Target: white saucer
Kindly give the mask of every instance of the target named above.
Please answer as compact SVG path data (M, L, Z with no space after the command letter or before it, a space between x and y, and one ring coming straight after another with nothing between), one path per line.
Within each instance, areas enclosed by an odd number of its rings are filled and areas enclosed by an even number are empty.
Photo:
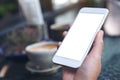
M40 66L36 65L32 65L34 64L32 62L28 62L26 65L26 69L30 71L30 72L37 73L42 73L43 74L44 73L49 74L57 72L57 70L62 66L56 65L54 65L50 68L45 69L41 69Z

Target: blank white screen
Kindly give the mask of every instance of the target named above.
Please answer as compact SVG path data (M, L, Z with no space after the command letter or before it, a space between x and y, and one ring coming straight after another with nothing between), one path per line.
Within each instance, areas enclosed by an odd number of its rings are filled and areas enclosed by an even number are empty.
M66 37L63 41L63 42L59 49L58 50L57 54L55 55L59 56L72 59L77 60L78 60L78 61L82 59L82 58L85 54L87 49L88 49L88 45L92 42L91 41L95 36L96 31L97 31L100 26L102 20L104 16L103 14L95 14L83 13L79 13L79 14L76 19L74 23L73 24L73 25L69 31L69 32Z

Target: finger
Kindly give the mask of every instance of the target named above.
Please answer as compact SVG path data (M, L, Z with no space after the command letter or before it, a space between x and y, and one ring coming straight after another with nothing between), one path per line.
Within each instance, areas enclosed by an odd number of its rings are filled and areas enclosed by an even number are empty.
M103 49L104 42L103 44L103 34L104 34L102 30L100 30L96 36L95 40L93 44L93 47L90 53L91 56L93 56L99 59L100 58L101 58L101 54ZM98 57L99 57L99 58L98 58Z
M64 31L63 34L63 36L66 36L67 35L67 31Z
M74 77L76 70L72 68L64 67L62 69L63 71L62 72L63 80L73 80L74 78Z
M58 46L60 46L62 42L58 42Z

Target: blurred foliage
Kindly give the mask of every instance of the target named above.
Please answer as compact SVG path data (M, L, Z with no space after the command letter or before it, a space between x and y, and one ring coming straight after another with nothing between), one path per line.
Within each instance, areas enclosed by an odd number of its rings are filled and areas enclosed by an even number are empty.
M11 45L18 46L20 45L25 46L32 43L38 41L36 40L38 36L38 34L36 30L37 29L31 28L24 28L24 29L13 31L7 35L7 42L11 44Z
M13 13L16 9L17 8L15 3L13 2L5 2L7 3L0 4L0 17L2 17L9 13Z
M36 27L23 27L25 28L18 29L11 32L7 34L5 38L4 45L7 45L8 47L6 50L6 54L8 55L9 54L13 54L14 53L15 54L22 53L23 50L24 52L25 47L30 44L37 42L38 42L38 32Z
M86 1L88 5L86 6L95 7L103 7L104 3L104 0L86 0Z

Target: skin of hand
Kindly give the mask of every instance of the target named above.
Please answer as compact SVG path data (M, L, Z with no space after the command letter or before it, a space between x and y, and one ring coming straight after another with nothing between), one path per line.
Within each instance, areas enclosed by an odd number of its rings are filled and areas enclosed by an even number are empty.
M62 76L63 80L97 80L98 77L100 73L101 69L101 56L103 48L104 43L103 42L103 35L104 33L101 29L97 34L93 44L92 48L86 58L83 63L79 68L75 69L69 68L67 67L63 67L63 72ZM68 32L64 32L64 35L68 34L66 33Z

